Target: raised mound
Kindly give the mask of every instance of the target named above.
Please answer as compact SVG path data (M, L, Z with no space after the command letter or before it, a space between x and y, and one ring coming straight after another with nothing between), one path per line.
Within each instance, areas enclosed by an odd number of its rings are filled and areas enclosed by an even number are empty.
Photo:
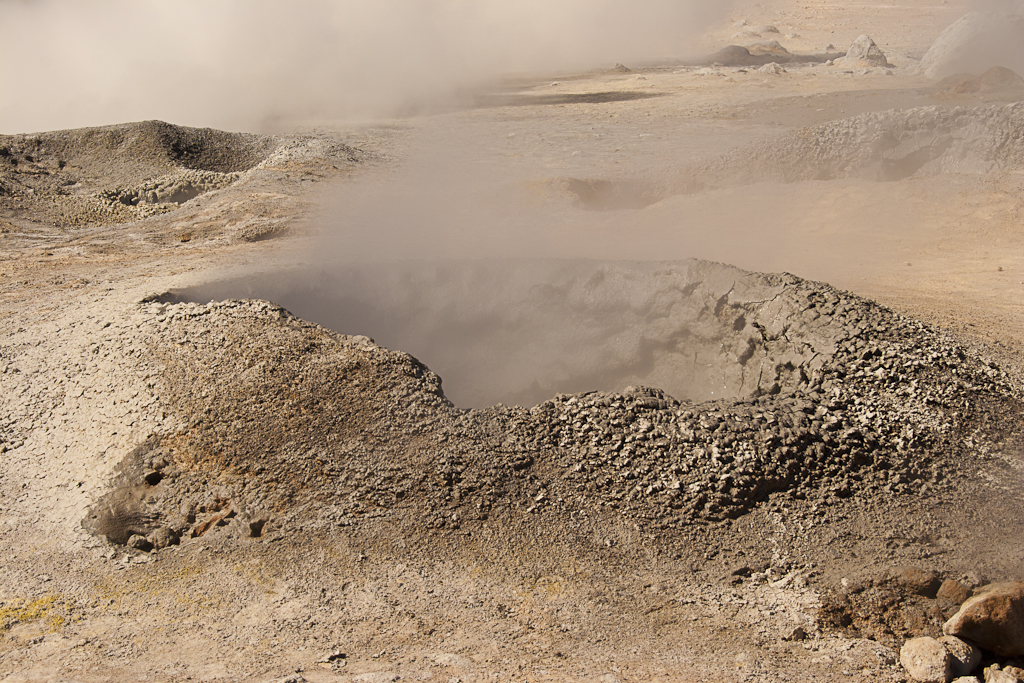
M271 154L280 142L273 137L182 127L156 121L127 124L25 135L0 136L0 217L13 221L26 220L61 227L128 222L171 210L202 193L228 186Z
M710 163L694 173L708 184L730 184L762 181L793 182L856 177L881 181L898 180L912 176L986 172L1019 169L1024 163L1024 103L973 108L931 106L912 109L869 113L804 129L737 150Z
M945 29L922 58L920 66L926 76L937 80L961 73L981 73L993 67L1003 67L1019 72L1024 71L1024 16L1018 13L988 12L970 12Z
M447 528L550 512L559 523L598 512L620 515L668 544L709 522L743 515L776 492L796 501L893 505L900 495L949 502L975 477L996 470L1005 486L1020 486L1013 468L1020 458L1020 393L1005 372L927 327L857 297L790 276L760 276L713 264L691 262L636 268L642 279L664 280L665 311L673 297L700 345L699 361L727 376L743 365L740 333L757 340L745 363L761 366L772 387L764 392L761 380L725 399L690 404L654 388L629 387L618 392L595 378L586 392L557 395L531 408L499 406L478 412L458 409L443 395L439 378L411 356L379 347L365 337L346 337L299 319L266 302L233 300L210 303L143 303L139 329L158 372L160 402L184 427L145 442L122 463L115 486L92 510L84 526L110 540L142 548L222 532L235 539L357 523L379 517ZM691 292L678 287L676 272L701 274ZM508 348L498 347L490 359L499 373ZM713 297L693 295L703 287L721 294ZM554 287L544 302L565 297ZM591 282L604 268L591 266ZM709 351L715 338L723 350ZM754 299L755 285L766 298Z

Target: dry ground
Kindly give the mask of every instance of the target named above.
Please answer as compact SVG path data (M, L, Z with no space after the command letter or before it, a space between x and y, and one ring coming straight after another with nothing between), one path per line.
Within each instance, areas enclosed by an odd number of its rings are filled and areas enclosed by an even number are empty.
M727 44L740 18L802 37L781 40L793 53L845 47L862 32L872 35L898 68L866 71L827 66L787 67L786 73L633 65L633 73L560 74L512 81L458 109L404 120L340 126L315 124L279 140L278 155L244 173L238 182L136 222L49 226L27 214L0 216L0 313L4 459L0 474L0 681L275 680L300 671L308 681L471 680L895 680L901 675L883 630L837 628L818 611L844 578L857 583L910 563L960 579L973 570L994 578L1020 578L1019 492L1012 441L1003 472L951 496L868 497L819 503L776 497L737 519L704 525L671 543L611 511L573 518L513 511L428 530L415 516L367 518L357 525L291 527L253 539L240 524L149 555L85 534L79 523L108 488L120 462L151 435L175 434L189 426L189 416L168 409L160 364L139 329L170 325L155 308L137 305L148 296L239 275L381 257L548 257L654 260L702 258L763 272L786 271L836 286L953 331L1014 375L1024 336L1024 236L1021 232L1024 171L911 178L885 183L860 179L725 186L694 193L668 192L694 163L767 136L868 111L938 104L972 106L1013 100L1013 94L950 95L918 77L912 68L939 31L967 9L962 2L833 3L806 1L741 5L699 48L706 51ZM901 594L894 632L926 628L942 605ZM783 639L802 625L807 640Z

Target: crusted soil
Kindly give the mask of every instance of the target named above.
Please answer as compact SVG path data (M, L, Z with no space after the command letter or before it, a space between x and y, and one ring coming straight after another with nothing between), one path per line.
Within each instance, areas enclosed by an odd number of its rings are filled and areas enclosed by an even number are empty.
M255 241L282 231L284 222L295 210L277 216L273 205L282 198L280 181L296 176L299 184L334 175L361 159L360 151L328 136L295 135L278 137L182 127L156 121L25 135L0 135L0 230L7 235L43 241L80 242L105 226L133 224L133 233L160 233L152 238L167 240L168 224L182 227L174 236L181 242L221 235ZM244 201L247 205L245 225L223 225L224 206ZM275 192L267 192L264 182L276 183ZM316 158L314 175L305 165ZM210 193L216 194L199 202L190 201ZM177 214L169 224L166 214Z
M748 316L761 353L755 355L762 381L734 400L682 403L660 390L629 386L624 393L561 394L536 406L461 411L444 398L439 378L409 356L377 347L365 338L340 338L268 304L230 301L205 305L146 303L149 320L140 321L139 334L155 335L149 355L162 365L159 394L167 407L189 424L167 438L148 441L128 456L133 473L94 507L86 524L115 542L165 525L178 536L199 537L211 529L209 514L249 529L252 520L263 519L260 535L289 519L346 525L366 516L407 513L432 529L516 511L572 517L596 509L617 512L640 528L665 533L741 516L776 493L818 504L922 494L932 499L953 493L962 485L949 475L984 460L997 470L1014 466L1018 457L1018 390L1005 372L924 326L820 285L766 277L760 284L776 295L761 311L747 300L753 276L747 276L747 292L725 295L715 314L729 323ZM742 363L723 342L716 362L723 366ZM137 492L155 480L145 497Z
M902 680L896 654L904 638L931 633L980 584L1021 577L1022 369L1021 113L1016 81L1000 73L929 83L913 69L931 42L964 7L912 2L858 9L740 6L752 26L779 25L788 52L815 56L871 33L894 71L795 60L771 75L738 66L662 65L509 83L465 109L405 121L310 127L280 137L190 129L154 122L2 138L0 186L0 681L423 681ZM430 175L461 182L428 186L433 203L411 203L397 182L421 156ZM411 220L417 229L394 231L386 219L359 227L362 214ZM719 48L741 29L731 22L713 30ZM443 155L452 139L468 152L454 159Z

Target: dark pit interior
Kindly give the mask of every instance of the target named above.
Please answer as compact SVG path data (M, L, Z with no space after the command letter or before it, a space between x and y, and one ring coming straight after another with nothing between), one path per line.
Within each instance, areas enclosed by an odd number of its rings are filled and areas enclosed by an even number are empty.
M326 266L253 275L171 292L168 300L203 302L235 298L257 298L273 301L299 316L345 334L369 336L381 345L413 354L442 377L445 394L460 408L482 407L498 403L535 405L560 392L619 391L632 384L659 388L680 399L694 401L774 393L799 383L829 351L829 335L793 324L794 310L807 304L790 300L796 277L752 274L730 266L698 261L668 262L610 262L542 260L499 261L458 261Z

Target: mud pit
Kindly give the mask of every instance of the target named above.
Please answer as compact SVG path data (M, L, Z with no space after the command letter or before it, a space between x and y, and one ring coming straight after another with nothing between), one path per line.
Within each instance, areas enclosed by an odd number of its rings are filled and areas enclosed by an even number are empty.
M903 675L895 656L906 637L936 633L961 599L986 582L1020 577L1022 464L1020 343L1021 108L1019 78L994 71L929 84L913 73L915 60L961 8L954 3L845 8L784 6L804 38L780 38L793 53L826 54L868 31L886 51L894 71L792 62L783 70L669 66L531 80L476 99L483 106L416 119L262 136L147 123L3 138L12 159L0 178L0 332L0 677L6 681L143 679L177 681L599 680L895 680ZM419 136L442 142L424 147L427 174L499 179L499 184L458 184L398 218L438 204L453 210L422 221L432 230L328 234L347 210L317 196L318 187L347 199L379 185L370 217L382 215ZM500 212L458 213L492 190L531 209L519 224ZM749 24L798 32L758 5ZM509 228L472 257L476 227ZM101 202L108 213L61 213L64 202ZM716 28L714 53L738 30L732 23ZM883 36L894 25L902 28L900 55ZM954 324L955 334L918 319Z
M299 316L329 328L372 337L379 344L411 353L444 378L445 395L461 408L481 408L498 403L533 406L560 392L619 391L631 385L654 386L683 401L755 397L793 388L815 372L835 349L835 332L813 314L799 318L793 277L752 275L728 266L703 262L669 263L575 262L551 261L477 261L343 266L318 272L275 273L174 292L172 298L198 302L231 298L256 298L274 301ZM824 310L831 312L840 299L832 291L819 297Z
M173 303L181 294L144 305L147 321L140 326L163 370L168 407L189 419L189 427L173 437L149 441L126 459L124 480L111 499L93 510L101 521L92 531L123 543L128 531L102 531L118 518L133 518L150 530L213 498L245 520L285 514L296 521L330 511L359 519L369 507L398 512L412 505L443 529L447 518L435 516L439 499L455 518L487 519L489 510L514 507L584 509L599 500L662 530L745 513L776 490L818 500L943 490L969 451L1017 461L1019 390L1004 371L924 326L825 285L785 277L751 274L713 263L633 265L527 263L501 270L490 264L420 268L445 288L429 289L406 268L399 270L400 289L372 270L385 293L448 294L468 283L478 302L484 275L515 299L492 303L521 314L526 324L498 329L501 346L478 329L492 317L469 310L456 319L415 307L446 326L433 329L436 339L412 323L410 342L453 348L454 358L487 358L470 382L516 379L534 385L575 361L582 393L550 395L533 407L499 407L465 412L448 402L439 377L405 353L382 350L364 336L339 337L267 303L232 300L207 304ZM542 287L573 310L548 319L523 306L508 282L529 275L527 291ZM663 390L664 384L617 388L608 384L638 379L662 379L693 395L682 401ZM648 375L635 375L644 346L654 346L664 329L676 345L664 344L647 358ZM624 325L609 325L608 310L626 315L631 336L618 347L606 339L622 337ZM407 312L360 297L362 311L373 307L384 320ZM170 500L148 508L137 489L158 488ZM454 457L457 474L436 480L415 470L449 467ZM586 290L585 302L558 289L559 278ZM386 470L367 479L366 463L390 457ZM217 343L223 337L250 340L239 350ZM281 476L296 469L314 471L314 479ZM226 366L249 368L242 375L213 369ZM367 441L355 437L354 426L374 435ZM574 342L556 354L553 339ZM446 296L444 301L464 310L466 302ZM424 442L444 443L444 453L425 447ZM657 313L636 324L636 311ZM469 329L479 347L464 345ZM575 319L567 331L554 321ZM342 318L347 330L362 321ZM599 295L606 282L615 297ZM705 372L693 371L695 356ZM284 353L305 346L305 354ZM226 425L211 432L202 425Z

